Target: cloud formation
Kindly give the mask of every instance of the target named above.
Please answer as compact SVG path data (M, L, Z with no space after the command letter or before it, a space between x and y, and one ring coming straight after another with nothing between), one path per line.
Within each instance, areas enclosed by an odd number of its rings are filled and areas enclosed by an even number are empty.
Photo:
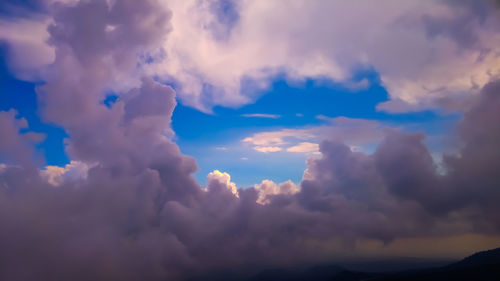
M180 97L184 102L202 109L208 109L215 104L230 106L245 104L255 99L255 90L269 87L269 78L280 73L285 73L290 80L299 80L309 77L326 77L350 86L354 73L360 68L374 68L379 74L391 97L391 101L380 105L378 109L394 112L403 112L431 108L443 105L443 99L459 99L478 90L499 73L498 47L500 43L498 33L499 17L492 1L479 1L460 3L449 1L385 1L376 4L368 4L362 1L297 1L291 3L284 1L263 2L247 1L228 1L231 18L224 17L216 5L194 1L172 1L167 4L174 12L172 39L164 44L165 58L153 71L176 79L180 86Z
M446 84L450 87L437 93L460 91L485 84L484 70L496 71L491 51L485 51L483 60L477 61L477 48L492 47L497 37L488 37L492 24L488 12L480 23L475 14L458 14L470 21L471 28L486 27L476 38L453 31L455 16L451 11L463 9L434 3L384 2L373 7L362 5L360 26L341 15L355 7L343 2L339 9L304 6L302 1L285 7L283 2L243 2L238 5L238 18L230 29L199 15L213 15L210 4L193 7L188 1L170 3L174 15L157 0L90 1L68 5L55 5L48 33L55 58L44 71L45 83L36 88L43 118L62 126L69 135L66 150L75 162L63 171L50 168L39 172L31 144L41 136L23 131L29 125L13 111L0 112L0 159L5 160L0 172L0 280L181 280L223 270L253 267L257 268L329 260L334 257L364 253L363 241L376 241L389 245L405 239L440 238L463 234L500 235L499 200L500 135L497 122L500 118L500 81L487 83L473 101L458 128L463 147L459 156L445 156L446 174L439 173L423 141L424 135L380 130L379 123L341 118L333 121L343 125L325 130L321 135L320 158L310 158L300 186L290 182L278 184L266 180L252 188L237 190L228 173L216 171L209 174L206 190L191 177L197 168L193 159L182 154L172 139L171 119L176 103L176 91L147 75L148 58L164 47L173 69L156 69L176 76L183 87L180 95L194 96L192 105L200 106L201 81L239 92L240 78L246 75L258 82L269 74L261 69L286 67L292 77L325 75L338 79L347 79L346 66L365 59L379 69L383 80L394 96L410 103ZM314 130L284 130L247 138L246 142L261 148L282 149L290 136L305 141L317 136ZM342 27L350 25L368 40L363 44L376 51L364 53L354 45L346 44L346 50L329 49L337 41L354 42L350 34L329 25L333 10ZM239 104L248 100L225 90L212 96L210 103ZM352 151L344 142L359 142L381 140L374 154ZM410 9L423 16L428 33L420 34L421 17L406 19L400 18ZM76 166L87 167L76 180L66 180L65 175ZM110 88L118 94L118 100L108 107L102 103ZM304 22L319 22L318 33L308 33L303 30ZM397 20L407 24L408 28L383 31ZM216 26L217 36L198 29L211 23ZM227 55L221 56L212 44L225 44ZM281 37L274 38L258 25L268 26ZM433 13L444 13L445 22L436 22ZM398 71L386 62L400 58ZM407 56L415 46L424 51L415 56ZM262 59L243 56L241 52L264 55ZM429 60L449 48L457 51ZM188 60L177 61L181 56L171 52L181 50ZM396 33L400 45L377 45L396 42L391 33ZM323 39L324 29L336 37ZM186 29L177 30L178 22L185 22ZM297 36L305 44L292 44ZM317 42L319 47L310 47L308 42ZM317 15L317 21L310 21L311 14ZM269 12L280 12L274 19ZM229 74L228 63L235 63Z
M256 202L260 204L269 204L271 201L273 196L280 195L280 194L287 195L292 195L296 193L300 190L296 184L289 180L283 183L277 184L270 180L264 180L259 184L254 185L255 190L258 192L258 198Z
M176 146L163 135L163 127L144 129L141 119L162 114L168 119L169 110L143 111L127 106L126 99L115 104L121 110L121 122L115 123L116 130L126 133L132 143L152 142L154 153L150 154L148 146L137 145L140 154L130 150L112 137L102 145L118 145L117 151L110 149L100 157L91 153L89 159L98 159L99 163L88 170L87 179L79 182L62 181L57 188L47 183L47 179L23 166L5 166L1 170L0 223L5 230L0 237L2 268L1 278L11 280L70 278L85 280L100 278L134 280L138 278L179 280L216 271L253 264L257 268L309 261L319 261L345 255L347 246L351 253L363 253L365 241L381 241L387 245L424 238L435 239L472 233L498 236L500 232L498 217L498 177L496 170L500 153L496 144L500 140L493 121L500 111L500 82L486 86L459 126L460 135L465 145L460 155L446 157L447 174L439 174L423 141L423 135L389 132L372 155L352 151L347 145L329 139L320 145L321 157L310 159L300 187L290 182L278 184L266 180L252 188L236 190L228 174L216 171L208 175L208 187L205 191L190 177L197 167L192 160L180 154ZM154 81L145 81L136 98L155 100L157 96L145 91ZM82 158L87 153L86 142L72 141L72 149ZM168 87L155 88L157 95L172 93ZM85 276L76 274L85 270Z
M366 80L356 83L353 76L361 69L375 69L390 95L390 100L379 105L377 109L392 112L404 112L426 109L447 108L455 111L459 103L500 75L498 52L500 44L498 10L494 1L455 2L438 0L405 2L389 0L375 5L357 1L312 1L296 0L291 4L285 1L259 2L241 0L208 2L173 0L156 5L156 11L171 11L175 15L170 22L171 30L169 38L157 37L158 44L143 56L148 61L140 67L163 80L177 85L179 98L186 104L208 112L214 106L240 106L252 102L277 74L285 74L288 80L299 81L308 78L328 78L354 89L366 85ZM9 46L11 64L21 76L29 77L26 72L53 61L56 47L47 40L48 36L43 27L54 21L53 12L64 3L74 6L76 1L56 1L36 5L41 12L27 20L0 21L0 40L5 40ZM104 45L118 41L125 27L112 20L96 39ZM146 25L139 28L146 34L155 28ZM133 21L126 28L134 30L136 26ZM114 36L104 36L106 30ZM121 58L130 58L121 53Z

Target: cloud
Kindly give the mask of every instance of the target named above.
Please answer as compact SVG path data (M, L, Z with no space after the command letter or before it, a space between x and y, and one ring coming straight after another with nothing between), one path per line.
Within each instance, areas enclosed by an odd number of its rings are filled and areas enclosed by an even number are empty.
M254 185L255 190L258 192L258 198L256 202L263 205L270 203L272 196L281 195L291 195L296 194L300 190L298 186L289 180L283 183L277 184L270 180L264 180L259 184Z
M381 81L396 104L381 105L378 109L397 112L409 111L439 107L438 99L445 97L460 98L478 90L499 73L497 52L499 44L497 13L489 1L470 4L459 4L438 0L400 3L396 1L388 1L372 6L359 1L332 1L326 2L294 1L293 5L282 2L265 3L242 1L232 1L230 5L234 15L231 21L223 21L212 5L200 5L195 1L172 1L167 4L177 16L172 21L172 37L164 45L166 56L151 70L168 80L172 79L181 85L179 95L185 103L206 110L214 105L236 106L248 103L255 99L255 90L268 88L273 76L284 72L289 80L302 80L309 77L328 78L354 88L365 86L363 81L356 86L352 79L359 66L373 69L380 74ZM357 17L344 17L347 13ZM220 30L224 30L224 36L220 36Z
M446 173L440 173L423 141L424 136L420 134L403 134L390 131L372 156L352 151L345 145L329 141L321 143L322 159L309 159L307 170L304 175L300 197L304 205L323 211L338 210L339 203L346 210L359 204L364 208L385 209L384 219L392 225L387 225L386 239L392 239L395 232L391 228L401 223L402 225L395 227L400 231L407 231L412 234L426 232L422 227L429 223L442 233L489 232L494 233L498 231L498 220L488 215L496 211L492 199L500 196L492 184L500 180L493 169L499 165L497 156L500 152L496 143L500 136L492 123L498 115L500 91L500 84L496 82L486 85L472 107L458 127L461 138L465 144L459 156L445 156ZM403 224L406 219L398 216L406 213L405 218L411 217L413 230L406 228ZM378 228L379 234L383 234L384 222L380 220ZM484 218L479 220L471 218L482 213ZM391 208L397 209L399 214L392 213ZM350 214L351 218L355 220L355 214Z
M257 146L271 146L269 145L280 146L286 144L285 139L289 138L302 139L309 139L315 137L312 133L305 129L284 129L279 131L265 132L257 133L250 137L246 137L242 142L251 144Z
M438 173L421 134L404 134L373 121L337 118L320 127L259 133L243 140L254 147L273 147L281 149L318 138L326 140L320 144L321 157L310 158L301 184L264 182L254 187L238 190L227 173L216 171L209 173L206 190L192 176L197 167L193 159L182 154L172 139L171 119L176 103L176 92L148 75L145 58L169 44L166 49L170 70L159 69L178 77L184 98L193 95L192 105L200 104L197 86L200 81L238 89L240 75L246 74L259 82L270 74L261 72L261 65L279 68L286 63L289 76L325 75L345 79L344 67L358 55L375 65L393 95L402 96L407 103L421 94L444 84L451 86L444 92L469 88L469 75L476 75L481 86L485 67L494 62L487 51L483 60L471 62L477 44L489 46L498 39L490 36L490 17L480 23L473 16L470 25L484 27L477 42L458 48L469 36L458 38L454 30L436 28L440 23L429 22L429 33L419 34L421 16L400 19L407 11L441 13L453 18L452 10L462 8L416 2L385 2L374 6L335 2L326 7L284 4L279 2L245 2L238 6L239 18L231 29L221 28L217 43L200 26L219 25L212 16L198 17L211 9L210 5L193 6L190 2L170 2L175 17L160 2L123 0L108 3L96 0L54 6L49 42L55 51L54 62L44 69L44 83L37 87L42 117L64 128L69 136L66 149L74 163L95 163L81 180L58 180L78 165L42 172L33 157L33 142L40 138L25 132L28 123L13 111L0 113L0 158L5 159L0 176L0 280L184 280L230 269L255 269L324 261L350 256L359 256L374 248L390 255L399 254L391 245L414 245L414 241L440 241L470 234L499 237L499 142L500 86L498 82L487 84L473 100L458 128L463 147L458 156L446 156L443 161L446 173ZM233 104L248 102L246 98L223 91L212 96L214 103ZM381 142L374 154L352 151L348 146L373 141ZM118 100L109 107L102 104L103 96L111 89L117 92ZM352 26L349 32L330 26L332 16L343 26ZM402 29L393 26L396 19L413 23ZM227 44L226 56L217 56L219 44ZM319 22L316 32L309 34L309 22ZM60 186L55 189L43 174L52 173L52 180ZM344 47L330 48L334 42L346 42ZM370 46L366 55L357 46ZM353 11L358 17L343 17ZM184 21L187 28L176 29ZM299 37L302 44L292 44Z
M228 173L214 171L208 175L206 190L198 185L191 176L197 169L193 160L181 153L166 135L175 101L173 90L151 79L143 79L140 86L123 93L118 101L108 108L95 99L79 111L93 118L81 119L76 116L58 120L67 128L71 137L68 148L75 161L95 161L99 164L88 168L86 180L77 181L67 180L57 181L59 188L53 188L39 172L32 172L22 164L17 167L6 165L0 175L0 224L4 230L0 236L1 279L22 280L27 276L42 280L75 278L79 280L95 279L148 280L180 280L249 265L256 270L267 267L310 262L331 261L332 257L360 256L374 248L390 255L401 254L401 248L410 249L414 241L447 241L455 236L480 235L499 236L498 219L494 214L498 213L498 142L500 137L495 129L499 107L500 87L497 82L486 86L460 124L459 131L465 146L458 157L449 156L446 160L447 173L438 174L421 134L408 134L387 130L375 153L369 154L354 151L338 140L337 134L325 134L326 141L320 144L321 157L310 158L301 184L297 185L289 181L279 184L266 180L251 188L237 190ZM366 135L350 129L350 125L379 125L345 119L333 120L345 125L352 139L365 139ZM47 81L47 95L57 95L59 87L50 88L55 81ZM17 139L19 129L10 126L5 132ZM93 86L66 79L62 85ZM67 91L76 99L83 91ZM25 257L19 255L28 246L31 253ZM12 114L6 114L5 120L16 123ZM160 105L148 106L156 101L163 101ZM271 142L286 142L278 137ZM86 276L75 274L83 270Z
M243 117L252 118L262 118L277 119L281 117L281 115L271 114L253 113L255 114L244 114L240 115Z
M265 153L272 152L277 152L282 150L282 148L281 147L271 146L256 146L253 148L257 151Z
M55 57L55 52L53 48L47 44L50 35L47 30L47 25L51 22L50 18L44 17L38 17L34 18L20 18L13 20L0 19L0 42L6 42L7 48L7 64L20 78L28 80L37 80L44 74L40 72L43 68L54 62Z
M500 82L498 80L485 86L480 94L472 104L471 108L465 115L458 127L458 132L464 146L459 154L445 156L443 161L448 174L447 183L449 188L453 187L453 193L447 206L452 207L463 207L472 206L472 213L481 214L481 219L475 220L477 227L494 232L498 230L499 223L498 218L491 214L498 212L497 207L493 202L500 194L497 186L500 178L495 171L500 164L500 149L498 145L500 134L496 128L496 121L500 116ZM480 192L475 188L480 188Z
M62 185L66 181L71 181L86 180L88 171L94 165L89 165L85 163L78 161L72 161L63 167L55 166L47 166L42 170L40 172L42 179L44 179L50 184L54 186L58 186Z
M230 180L231 178L229 174L225 172L220 172L219 170L215 170L208 174L207 179L207 185L209 190L218 188L222 187L225 189L229 190L234 196L239 197L237 188L236 187L235 183L231 182Z
M287 80L302 81L308 78L329 78L355 90L366 86L366 79L356 83L354 77L360 67L374 69L380 76L382 85L388 90L391 100L379 105L377 109L392 112L403 112L442 108L442 100L461 100L473 94L500 75L498 52L500 44L498 33L499 22L493 1L482 1L464 4L438 0L401 3L391 0L375 6L358 1L345 2L341 1L315 2L296 0L292 6L281 2L265 3L242 1L227 2L225 12L220 11L222 4L201 4L197 1L184 1L176 0L156 6L156 11L165 15L170 11L175 15L164 27L171 27L169 39L158 37L155 46L142 54L141 68L150 75L178 85L178 95L182 102L204 111L210 111L213 106L240 106L255 101L259 91L268 88L273 78L284 72ZM21 78L30 79L48 74L39 74L39 67L53 62L55 47L49 39L45 27L53 25L55 7L66 5L74 6L76 1L47 1L62 2L55 5L43 4L48 7L31 17L1 22L2 38L11 46L10 65ZM111 19L98 36L103 45L116 44L126 27ZM115 81L108 83L115 87L137 85L137 80L119 76L114 72ZM144 35L161 25L140 26ZM358 17L344 17L353 13ZM136 28L134 23L126 28ZM130 58L121 53L119 57ZM94 45L88 48L97 50ZM127 59L120 62L126 65Z
M286 152L310 153L313 152L319 152L319 145L315 143L306 142L302 142L297 145L287 148Z
M32 167L32 164L36 162L40 163L40 159L35 156L35 154L31 144L39 142L46 136L29 131L21 133L21 130L28 130L28 122L23 118L16 118L17 114L18 114L16 110L12 109L8 111L0 111L0 134L3 136L0 139L0 156L1 161L7 162L13 165L23 165Z
M318 146L313 141L319 141L323 139L335 140L346 143L353 147L360 147L367 144L378 143L384 136L384 131L396 130L377 121L340 117L332 118L324 116L317 116L319 120L327 121L327 125L318 126L301 129L283 129L278 131L262 132L256 133L249 137L244 138L241 142L253 145L253 149L262 152L270 152L262 147L271 147L276 151L284 150L288 152L312 152L317 151Z

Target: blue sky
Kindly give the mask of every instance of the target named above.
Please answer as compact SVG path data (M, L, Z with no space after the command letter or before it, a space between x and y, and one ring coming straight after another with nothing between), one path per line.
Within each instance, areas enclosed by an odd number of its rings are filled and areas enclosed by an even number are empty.
M68 137L63 129L53 124L50 124L40 119L39 108L37 101L35 89L37 83L21 81L15 78L9 71L6 64L6 55L5 48L0 48L0 110L16 109L18 113L18 117L24 118L28 121L30 129L36 132L44 133L46 136L44 140L35 147L40 156L44 157L47 165L55 165L62 166L70 161L64 150L64 138Z
M219 106L214 107L212 113L206 113L184 105L179 101L172 118L172 124L175 134L174 140L179 146L182 152L195 158L198 165L199 170L194 176L201 184L205 184L207 174L216 169L229 173L236 184L241 187L251 186L265 179L281 182L288 180L299 182L306 167L306 160L312 154L302 153L293 153L284 151L263 153L255 150L241 140L256 133L278 131L282 129L306 129L329 124L317 116L336 117L345 117L379 121L390 127L400 127L410 131L424 131L431 141L434 134L438 138L429 146L437 151L444 150L442 141L439 137L452 131L453 124L459 119L459 115L424 111L400 114L392 114L377 110L375 105L388 100L388 93L382 85L377 73L372 70L360 70L354 77L353 82L367 81L366 86L359 88L346 87L345 84L335 83L328 79L304 79L300 81L292 81L284 75L275 76L267 89L259 91L255 102L238 108L231 108ZM16 109L19 113L19 117L24 117L29 122L31 131L45 133L46 139L36 146L37 153L45 159L45 165L65 166L70 160L64 149L64 139L68 137L64 130L56 125L41 121L35 91L36 83L18 80L9 71L5 62L5 51L3 51L0 78L1 83L0 110ZM267 114L275 118L253 117L244 117L252 114ZM111 104L115 96L111 96L105 103Z
M280 152L263 153L256 151L240 142L246 137L258 132L275 131L286 128L297 129L323 125L327 122L316 117L320 115L331 117L344 117L377 120L394 127L403 126L410 131L422 131L430 135L440 135L448 132L459 118L458 114L440 114L430 111L400 114L391 114L379 111L375 108L378 103L388 100L387 92L380 84L377 74L371 70L358 75L359 81L363 78L369 79L371 85L364 89L350 89L328 80L310 79L299 82L287 82L285 76L274 79L269 89L264 91L255 103L235 109L219 107L214 108L213 114L207 114L180 104L176 107L173 117L173 127L177 136L176 141L183 152L196 158L200 170L195 176L201 183L205 182L206 175L212 170L217 169L228 172L239 186L248 186L266 179L270 179L276 182L282 182L289 179L299 183L306 165L307 154ZM275 115L279 118L248 118L241 115L255 113ZM441 149L437 142L434 148Z

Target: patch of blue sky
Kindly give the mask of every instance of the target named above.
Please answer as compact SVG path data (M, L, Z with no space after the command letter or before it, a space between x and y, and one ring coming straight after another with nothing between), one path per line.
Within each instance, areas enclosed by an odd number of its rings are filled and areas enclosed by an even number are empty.
M0 111L6 111L12 109L17 110L18 116L27 119L29 126L29 130L36 132L45 134L46 138L35 147L38 154L44 158L47 165L64 165L69 163L69 159L64 149L64 138L68 137L64 130L56 125L45 122L40 118L40 108L37 99L35 89L38 83L27 82L16 79L8 70L5 60L5 48L0 48Z
M422 131L429 135L428 142L432 150L444 150L443 145L440 141L439 136L450 130L459 118L458 114L447 114L427 111L399 114L394 114L378 111L375 105L388 100L388 93L381 84L378 75L373 71L362 71L357 74L354 81L359 82L365 80L369 82L366 88L353 88L324 79L308 79L304 81L291 83L283 76L277 77L268 90L254 103L238 108L215 107L212 114L206 114L180 104L175 109L173 119L173 128L176 133L176 141L183 152L194 157L197 161L200 171L194 175L201 184L205 182L206 175L212 170L217 169L229 172L238 186L248 186L266 179L281 182L290 179L298 183L306 166L305 161L310 154L284 152L285 151L264 153L253 150L251 146L240 141L258 132L275 131L292 128L297 129L325 125L329 122L316 117L320 115L330 117L344 117L374 120L409 132ZM279 116L279 118L250 118L242 116L258 113ZM370 143L361 151L370 152L376 148L376 143Z
M429 135L429 144L432 150L444 150L438 136L449 132L459 118L456 114L445 114L428 111L400 114L392 114L376 110L376 105L389 99L387 92L381 84L376 72L368 70L359 72L353 79L354 85L364 80L370 82L364 87L350 87L324 79L308 79L298 82L290 82L285 75L275 76L267 90L254 94L255 102L239 108L228 108L217 106L213 109L213 114L207 114L187 106L180 101L174 112L172 123L173 128L176 133L175 140L183 153L193 156L197 162L200 170L194 175L200 183L204 184L208 173L215 169L230 173L234 182L241 187L250 186L265 179L281 182L290 179L295 182L299 182L306 166L305 161L310 155L302 153L292 153L284 151L264 153L256 151L249 143L242 143L243 139L255 133L285 129L298 129L324 125L329 122L317 118L318 114L329 117L344 117L376 120L388 125L402 128L406 131L422 131ZM46 139L36 147L38 153L44 156L48 165L64 165L70 161L64 150L64 139L68 137L62 128L43 121L40 117L40 110L35 91L36 84L17 80L8 70L4 61L6 48L2 48L0 70L0 110L16 109L21 117L26 118L30 125L30 129L47 135ZM116 101L117 96L109 92L102 103L109 107ZM253 114L269 114L280 118L246 117ZM375 149L376 144L369 144L368 150ZM208 86L205 91L211 91Z
M105 97L103 101L102 102L106 107L111 108L116 101L118 100L118 95L117 95L113 93L108 93Z

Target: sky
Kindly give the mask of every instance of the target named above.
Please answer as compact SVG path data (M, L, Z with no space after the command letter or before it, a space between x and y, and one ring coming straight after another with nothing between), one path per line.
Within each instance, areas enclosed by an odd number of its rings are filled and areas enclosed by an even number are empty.
M356 258L404 257L455 258L500 244L500 222L498 215L500 152L500 8L497 1L367 1L252 1L242 0L194 1L126 0L6 0L0 6L0 227L8 230L1 236L0 279L14 280L66 278L87 267L89 274L80 280L116 279L181 280L218 271L302 264ZM27 261L14 257L28 254Z

